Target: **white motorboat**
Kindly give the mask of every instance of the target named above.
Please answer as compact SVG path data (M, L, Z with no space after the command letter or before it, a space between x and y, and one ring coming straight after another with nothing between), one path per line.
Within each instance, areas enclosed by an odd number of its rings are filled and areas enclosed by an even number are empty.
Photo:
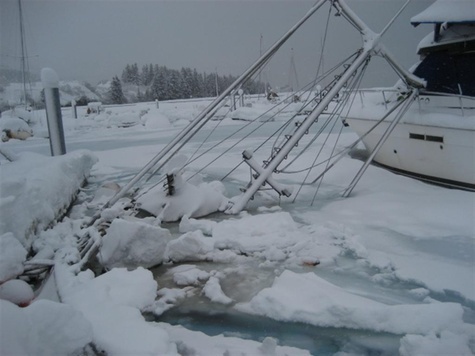
M430 23L434 25L434 31L420 42L418 50L421 59L412 72L417 76L426 80L426 87L420 90L417 97L382 145L377 147L379 141L386 130L395 114L390 115L388 120L383 122L371 131L367 133L388 111L400 98L402 89L397 85L392 88L377 88L356 91L352 107L345 119L350 126L362 139L369 152L376 151L373 161L398 172L445 185L475 190L475 1L444 1L439 0L410 20L414 26Z

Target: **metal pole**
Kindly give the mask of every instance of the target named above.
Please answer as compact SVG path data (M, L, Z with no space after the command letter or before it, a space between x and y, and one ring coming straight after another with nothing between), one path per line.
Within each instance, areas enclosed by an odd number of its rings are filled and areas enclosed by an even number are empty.
M372 48L368 46L362 51L351 65L322 100L314 109L310 115L305 119L294 134L288 140L268 165L263 170L246 191L235 204L226 211L226 213L235 214L239 213L262 185L295 146L319 116L325 109L344 85L370 55Z
M51 152L52 156L62 155L66 153L63 127L59 94L59 80L55 71L50 68L43 68L41 72L41 78L45 94L45 99L47 119Z

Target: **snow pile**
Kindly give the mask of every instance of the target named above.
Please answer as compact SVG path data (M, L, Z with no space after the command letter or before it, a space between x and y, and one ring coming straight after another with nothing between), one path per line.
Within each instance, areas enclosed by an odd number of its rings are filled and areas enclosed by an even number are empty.
M62 156L48 157L33 153L22 153L16 161L3 165L0 174L0 217L0 235L10 232L27 248L32 244L31 236L44 229L68 207L77 191L88 176L91 169L97 160L90 151L76 151Z
M107 111L106 113L108 116L107 120L108 122L108 127L116 127L125 128L133 126L140 124L140 113L138 113L134 110L123 112L117 112Z
M5 355L65 355L80 354L92 340L92 331L91 326L81 313L67 305L45 300L36 301L26 308L21 308L7 301L0 300L1 317L0 322L0 354Z
M180 171L174 170L168 176L172 177L166 188L158 185L137 199L138 206L142 209L157 217L162 221L166 222L179 221L183 216L194 217L202 217L218 211L222 211L226 208L228 201L223 194L224 188L221 182L202 183L197 186L193 185L185 180Z
M0 299L9 301L21 307L29 305L34 298L33 290L29 284L22 280L14 279L15 280L10 280L0 285Z
M2 117L0 120L0 131L2 135L2 141L4 142L11 138L21 139L25 139L33 135L33 131L27 123L23 120L17 117Z
M151 130L160 129L168 129L173 127L170 122L167 116L166 116L158 110L153 110L149 112L142 116L142 121L147 129L153 129Z
M121 267L134 268L140 266L147 268L157 265L163 262L163 257L166 246L171 237L170 232L165 229L138 221L128 221L121 219L115 219L112 222L106 234L103 238L100 253L100 258L101 262L106 268Z
M126 269L116 268L96 278L91 271L80 272L75 278L65 266L60 267L56 269L56 279L63 302L70 305L75 309L81 312L90 323L94 332L93 341L97 348L107 354L126 355L140 354L157 355L176 355L176 345L170 341L168 334L159 326L146 322L140 311L153 304L157 294L157 285L150 271L140 268L133 271L127 271Z

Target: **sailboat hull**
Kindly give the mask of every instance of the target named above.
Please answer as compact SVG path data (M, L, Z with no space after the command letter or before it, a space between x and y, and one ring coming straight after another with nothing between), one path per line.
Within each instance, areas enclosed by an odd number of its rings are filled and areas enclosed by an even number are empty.
M374 162L399 172L426 180L438 182L451 186L475 190L475 144L474 109L468 108L464 110L433 105L422 107L420 103L414 105L405 115L375 156ZM349 114L345 119L353 130L362 138L377 122L376 118L368 113L367 109L358 110L356 115ZM390 124L391 118L387 122L383 122L363 138L363 142L369 151L373 151L385 131ZM440 103L442 98L431 98L432 100ZM422 103L426 103L425 98L420 98Z

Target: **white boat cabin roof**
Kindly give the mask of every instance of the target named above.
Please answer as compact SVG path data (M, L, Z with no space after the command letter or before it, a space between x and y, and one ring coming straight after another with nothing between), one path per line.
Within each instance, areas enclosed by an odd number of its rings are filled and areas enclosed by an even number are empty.
M475 0L438 0L426 9L426 10L411 18L411 24L418 26L419 24L426 23L439 24L448 22L449 23L475 23Z

